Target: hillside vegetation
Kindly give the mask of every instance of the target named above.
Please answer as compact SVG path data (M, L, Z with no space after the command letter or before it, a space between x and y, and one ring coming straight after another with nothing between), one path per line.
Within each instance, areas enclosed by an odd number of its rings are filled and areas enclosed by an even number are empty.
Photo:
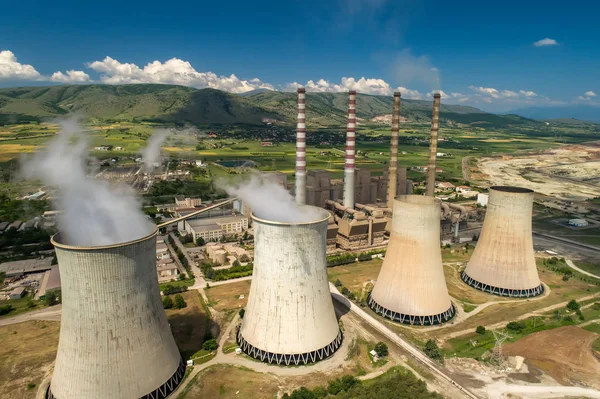
M126 85L81 85L38 87L25 87L0 89L0 124L44 119L71 113L78 113L87 117L108 120L149 121L174 122L198 124L243 124L258 125L264 117L292 124L296 117L296 93L264 91L239 95L212 89L196 89L182 86L147 84ZM323 126L345 125L347 116L347 93L307 93L307 122ZM513 115L497 115L484 112L476 108L458 105L441 104L441 120L466 124L502 126L520 124L535 124L540 123ZM357 117L367 122L378 116L391 114L393 97L358 94L357 103ZM411 122L429 122L431 117L431 101L402 99L401 115Z

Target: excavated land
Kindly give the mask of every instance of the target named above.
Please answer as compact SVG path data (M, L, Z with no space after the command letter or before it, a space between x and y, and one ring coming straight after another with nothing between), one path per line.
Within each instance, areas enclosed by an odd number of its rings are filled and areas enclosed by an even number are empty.
M478 170L477 179L484 180L493 185L508 185L529 188L539 193L565 200L580 201L595 197L600 196L600 144L594 143L585 146L581 145L571 145L534 154L527 155L481 158L477 163Z
M567 326L545 331L532 334L515 342L503 346L504 355L515 356L521 356L525 358L526 362L542 370L547 373L560 383L566 385L582 384L596 389L600 389L600 362L594 355L591 348L594 341L598 338L598 334L573 326Z

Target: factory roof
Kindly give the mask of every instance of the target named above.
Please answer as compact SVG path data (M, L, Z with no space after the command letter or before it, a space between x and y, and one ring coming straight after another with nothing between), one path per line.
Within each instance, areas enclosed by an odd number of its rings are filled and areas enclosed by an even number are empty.
M173 263L171 264L159 265L161 266L157 267L157 271L162 271L178 269L178 267Z
M0 232L4 231L8 226L10 224L7 222L0 222Z
M45 273L37 295L39 297L45 296L46 292L58 289L61 287L61 282L60 277L59 266L55 264L50 270Z
M213 225L218 224L216 225L231 223L235 223L240 221L244 219L249 219L245 216L241 215L235 215L231 216L226 216L210 218L187 220L188 225L196 230L197 227L204 226Z
M167 247L166 243L162 242L163 243L157 243L156 246L156 252L166 252L168 249L168 245Z
M21 226L22 225L22 221L17 220L10 224L8 228L12 228L19 229Z
M164 258L156 261L157 265L162 265L166 264L173 263L173 259L169 258Z
M212 224L203 225L205 224L199 225L190 225L192 229L196 232L210 231L221 230L221 226L215 223L210 223Z
M47 257L42 259L39 258L33 259L22 260L10 262L0 263L0 271L5 272L7 276L18 275L25 273L41 272L48 270L52 268L52 257Z
M25 292L25 287L18 287L14 289L8 294L11 296L16 295L23 296L24 290Z

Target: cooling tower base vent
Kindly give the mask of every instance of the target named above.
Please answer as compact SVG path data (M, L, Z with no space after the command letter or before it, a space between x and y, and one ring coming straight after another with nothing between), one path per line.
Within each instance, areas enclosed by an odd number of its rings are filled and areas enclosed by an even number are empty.
M381 306L369 295L368 304L373 311L387 319L403 324L411 325L430 326L445 323L451 320L456 315L456 309L452 303L451 306L447 311L436 315L422 316L407 315L392 311Z
M179 364L178 368L170 379L161 386L152 392L138 399L166 399L169 395L175 391L183 379L186 369L185 363L182 358ZM46 399L61 399L54 396L51 391L49 385L46 395Z
M268 352L257 348L250 344L243 338L238 329L236 336L237 343L243 352L247 354L248 356L266 363L289 366L305 365L318 362L327 358L337 351L341 346L343 339L343 332L340 330L335 340L323 348L310 352L299 354L280 354Z
M465 283L474 288L484 292L503 297L524 298L536 297L544 293L545 289L542 283L538 286L530 289L512 289L502 288L496 287L479 282L475 280L470 277L463 271L461 274L461 278Z

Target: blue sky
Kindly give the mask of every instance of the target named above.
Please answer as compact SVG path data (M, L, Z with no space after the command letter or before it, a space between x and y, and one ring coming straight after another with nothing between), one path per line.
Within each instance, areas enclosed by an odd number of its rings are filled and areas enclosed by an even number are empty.
M197 87L213 87L239 93L259 87L289 90L301 84L311 91L345 91L352 88L364 93L389 94L400 87L405 98L428 98L433 90L442 90L446 103L463 103L498 112L534 105L586 104L599 105L600 83L600 26L597 22L600 4L588 1L512 1L492 2L478 1L324 0L187 2L119 1L100 2L63 1L8 2L2 6L2 23L0 27L0 86L101 82L108 84L146 82L182 84Z

